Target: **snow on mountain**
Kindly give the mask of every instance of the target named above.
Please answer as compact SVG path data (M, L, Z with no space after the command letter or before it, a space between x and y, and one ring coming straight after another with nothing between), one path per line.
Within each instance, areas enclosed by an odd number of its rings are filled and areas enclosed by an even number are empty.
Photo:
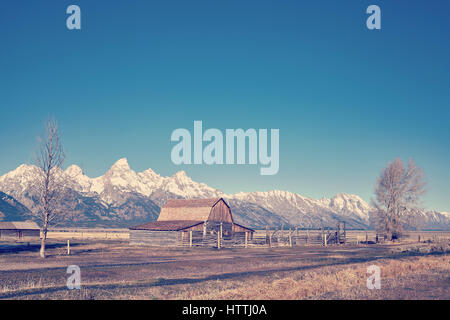
M180 171L171 176L164 177L149 169L137 173L131 169L126 158L116 161L103 176L91 178L84 174L80 166L72 165L60 172L68 183L71 201L65 201L66 210L76 211L80 222L87 220L93 225L98 225L105 221L145 221L145 219L156 219L160 208L170 198L197 198L224 197L230 205L237 221L251 227L279 226L283 224L307 228L332 227L339 221L346 221L348 228L369 228L369 215L373 209L358 195L341 193L330 198L314 199L292 192L276 190L261 192L242 192L235 194L226 194L203 183L193 181L184 171ZM0 177L0 190L16 199L30 209L33 206L31 185L40 171L35 165L21 165L16 169ZM426 215L429 227L437 228L441 225L450 228L450 213L429 211Z
M155 173L152 169L148 169L142 172L137 173L130 168L127 159L123 158L114 163L105 175L92 179L82 174L81 169L76 166L71 166L64 172L69 176L73 186L78 191L85 193L97 194L106 204L114 204L117 200L116 193L123 192L132 192L152 198L152 194L168 193L175 197L186 198L197 198L212 197L221 194L221 192L202 183L195 182L183 171L178 172L170 177L163 177Z
M430 211L428 211L423 213L424 217L424 221L421 222L425 225L427 229L436 230L440 230L444 229L446 230L450 230L450 215L446 212Z
M160 188L166 192L176 195L183 198L206 198L220 196L224 193L216 189L210 187L203 183L199 183L195 182L183 171L179 171L171 177L165 178Z
M92 179L87 176L83 174L82 170L79 166L75 165L71 165L64 171L64 175L68 178L67 180L73 189L81 192L85 192L89 191L92 185Z
M349 194L341 193L334 196L330 199L329 206L332 210L346 216L352 217L363 221L367 224L369 224L369 214L373 209L360 197L353 194Z
M349 227L358 228L367 228L369 224L369 217L370 207L359 197L355 195L340 194L335 196L331 199L321 199L319 200L302 196L302 195L286 191L272 190L274 191L241 193L225 197L232 203L236 200L258 204L265 209L283 217L291 224L306 228L309 228L325 226L330 227L335 226L338 221L343 221L347 222Z
M450 213L448 212L440 212L440 214L446 217L450 218Z
M1 190L8 194L13 193L21 193L25 192L28 187L32 184L36 177L39 173L39 168L33 165L22 164L14 170L0 177L0 182Z

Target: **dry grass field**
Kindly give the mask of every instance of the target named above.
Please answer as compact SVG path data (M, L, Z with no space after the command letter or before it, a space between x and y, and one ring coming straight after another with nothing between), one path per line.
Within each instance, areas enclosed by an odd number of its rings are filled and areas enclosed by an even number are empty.
M346 246L322 246L238 249L188 248L177 248L173 249L129 246L126 241L112 240L72 240L71 256L65 255L65 241L49 240L48 258L44 260L38 258L38 244L0 243L0 299L238 299L450 299L450 267L449 242ZM381 268L381 290L369 290L366 285L367 267L373 263ZM67 290L66 282L69 276L66 272L68 265L78 265L81 270L81 290Z

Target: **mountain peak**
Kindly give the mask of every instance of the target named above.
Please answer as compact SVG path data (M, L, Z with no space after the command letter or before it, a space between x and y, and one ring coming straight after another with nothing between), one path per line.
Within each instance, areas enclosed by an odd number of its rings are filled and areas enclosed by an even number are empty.
M38 174L40 169L37 166L33 165L23 164L13 170L7 173L2 176L0 176L0 178L5 179L20 177L28 176L30 177L36 174Z
M184 178L182 179L188 178L190 179L186 173L186 172L182 170L177 172L172 176L175 178Z
M70 165L64 172L70 176L75 177L81 175L83 175L83 171L82 170L79 166L75 165Z
M38 167L34 165L22 164L14 170L13 169L12 173L20 173L28 171L33 171L37 169L38 169Z
M348 200L350 199L354 200L363 201L363 199L359 196L355 194L343 193L339 193L335 195L330 199L337 199L339 198Z
M111 169L117 169L126 170L130 170L130 166L129 166L127 158L122 158L118 160L112 165Z

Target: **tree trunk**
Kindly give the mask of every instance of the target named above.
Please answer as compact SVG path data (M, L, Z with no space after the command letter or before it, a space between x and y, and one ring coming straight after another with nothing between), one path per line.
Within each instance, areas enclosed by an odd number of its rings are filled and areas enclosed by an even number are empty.
M41 241L40 256L42 258L46 258L45 249L47 235L48 227L48 215L45 215L43 227L43 233Z
M45 242L46 240L44 235L41 240L40 256L42 258L46 258L45 249Z

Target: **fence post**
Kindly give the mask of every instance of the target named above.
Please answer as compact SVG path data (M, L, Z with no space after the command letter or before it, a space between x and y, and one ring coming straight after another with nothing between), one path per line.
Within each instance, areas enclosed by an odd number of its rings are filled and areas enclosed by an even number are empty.
M67 240L67 255L70 255L70 240Z
M245 232L245 248L249 247L248 246L248 232Z
M190 230L189 233L189 247L192 247L192 230Z
M220 223L220 237L222 240L223 236L223 226L221 221Z
M368 234L366 232L366 244L368 244Z
M220 249L220 232L217 232L217 239L218 249Z
M307 230L306 245L307 247L309 243L309 230Z
M269 233L269 247L272 247L272 235L273 234Z
M327 234L325 234L324 237L324 246L327 247Z

